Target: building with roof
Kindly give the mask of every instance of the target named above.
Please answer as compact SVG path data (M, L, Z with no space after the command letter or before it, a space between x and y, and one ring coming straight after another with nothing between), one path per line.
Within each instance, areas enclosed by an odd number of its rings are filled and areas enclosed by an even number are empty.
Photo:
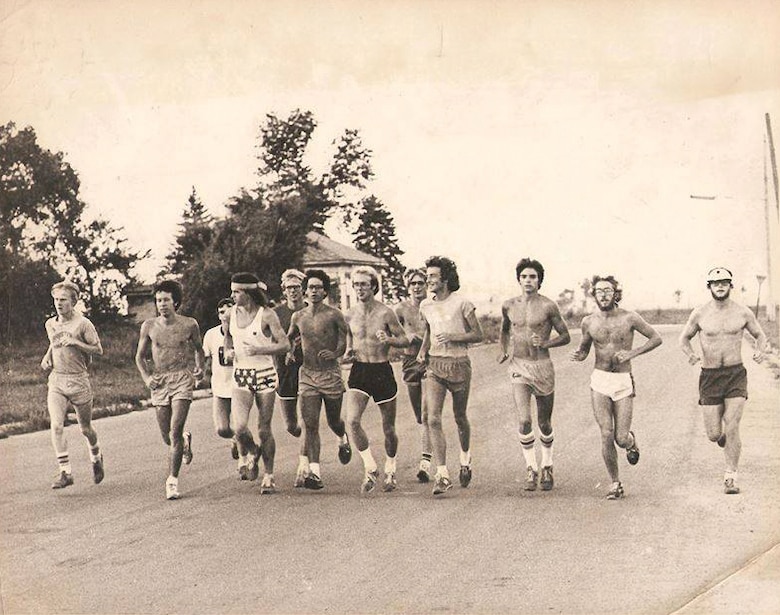
M351 283L351 272L354 267L362 265L374 267L380 275L380 290L377 297L381 301L381 276L385 264L383 260L344 244L337 242L326 236L315 232L309 232L306 237L307 243L302 265L304 270L314 268L324 270L331 279L332 286L328 299L330 304L343 310L349 309L357 301ZM152 284L127 288L124 293L127 302L128 316L137 322L156 316Z

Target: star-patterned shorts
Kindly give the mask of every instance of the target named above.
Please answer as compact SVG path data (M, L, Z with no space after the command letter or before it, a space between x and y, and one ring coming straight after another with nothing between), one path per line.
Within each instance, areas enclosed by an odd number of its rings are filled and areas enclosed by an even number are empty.
M249 390L254 393L274 391L276 389L278 379L274 367L260 369L250 368L234 368L233 375L234 381L237 388Z

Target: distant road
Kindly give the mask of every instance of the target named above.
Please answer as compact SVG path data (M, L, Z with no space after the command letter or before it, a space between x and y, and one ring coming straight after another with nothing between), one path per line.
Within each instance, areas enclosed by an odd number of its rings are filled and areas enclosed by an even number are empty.
M600 436L591 414L588 385L593 359L577 364L565 360L571 346L554 351L558 385L555 414L555 489L551 492L522 492L523 472L515 417L504 367L495 364L496 345L473 348L474 376L470 413L473 431L474 483L467 489L455 488L441 499L432 498L429 487L415 483L419 433L403 391L398 406L400 491L360 497L361 463L357 453L347 468L336 462L336 440L323 421L323 492L292 489L299 441L286 434L279 412L275 417L278 495L259 496L259 483L238 482L227 444L212 433L209 399L194 403L189 424L194 436L195 459L179 479L184 499L171 503L164 500L165 454L151 410L95 422L105 451L107 478L99 487L91 484L87 452L76 426L67 427L77 484L59 493L48 489L55 467L48 434L41 432L0 440L0 594L4 613L671 613L780 542L780 422L778 384L765 369L748 361L750 395L743 422L744 443L739 496L725 496L722 492L722 450L706 440L696 402L697 370L687 365L674 342L680 327L661 327L665 345L633 362L638 391L634 426L641 451L640 465L631 468L619 455L627 499L613 503L603 498L609 482L600 454ZM377 410L367 411L367 428L378 463L384 462ZM451 471L456 471L458 445L450 410L445 411Z

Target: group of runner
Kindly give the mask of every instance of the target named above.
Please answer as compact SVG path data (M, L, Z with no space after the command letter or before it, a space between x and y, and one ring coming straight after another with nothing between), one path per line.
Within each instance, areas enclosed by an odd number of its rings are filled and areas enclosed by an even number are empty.
M232 275L229 295L216 306L220 324L201 337L197 321L177 313L183 297L180 283L165 279L153 287L158 315L142 323L135 362L151 396L163 441L169 449L166 499L179 499L178 478L182 464L192 463L192 434L184 429L195 387L210 373L215 433L228 440L241 480L258 480L262 463L261 495L276 492L274 473L275 442L271 427L275 399L279 399L288 433L302 438L294 486L322 490L320 416L323 405L328 425L337 438L340 463L350 463L354 444L365 468L360 492L371 493L380 481L379 468L361 421L370 399L381 412L385 454L382 491L397 489L396 382L390 362L391 348L403 349L402 374L420 433L419 483L433 482L433 495L441 495L452 488L441 414L449 391L459 440L459 485L466 488L472 480L471 430L467 412L472 373L467 347L484 339L473 303L460 296L457 265L448 257L432 256L421 269L408 269L404 277L409 297L392 308L378 300L380 277L372 267L356 267L349 276L358 302L344 313L326 302L332 283L325 271L288 269L281 275L282 303L271 308L265 284L250 272ZM569 344L571 336L555 302L539 292L545 273L540 261L524 257L515 268L521 293L503 303L498 363L506 365L519 421L519 440L526 471L524 490L551 490L554 485L553 467L555 370L548 349ZM761 362L768 342L752 311L730 299L733 275L720 266L706 275L712 300L693 311L680 337L680 346L691 364L702 363L698 395L708 438L725 449L724 492L738 494L737 470L741 447L739 425L747 393L747 377L740 353L745 330L755 339L754 360ZM619 307L623 288L613 276L593 276L590 291L598 309L583 319L581 340L569 359L584 362L593 346L596 360L590 381L593 412L601 432L603 457L611 482L606 498L624 498L616 447L625 449L628 462L636 465L641 453L631 427L634 391L631 360L661 345L661 336L638 313ZM74 310L80 289L68 281L51 288L57 315L45 322L50 344L40 366L50 372L48 399L52 440L59 465L54 490L74 484L63 428L69 404L75 407L79 426L88 443L95 484L104 480L103 457L91 422L92 396L87 369L92 356L104 352L94 325ZM257 442L248 425L253 404L258 411ZM346 388L341 375L341 363L352 363ZM697 355L690 342L698 333L702 356ZM633 348L635 331L645 338L643 345ZM541 464L537 461L536 440L540 442Z

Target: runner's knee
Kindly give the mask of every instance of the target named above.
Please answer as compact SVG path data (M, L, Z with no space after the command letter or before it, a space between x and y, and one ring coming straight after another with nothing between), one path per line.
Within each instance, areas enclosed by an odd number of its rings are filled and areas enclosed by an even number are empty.
M519 430L521 434L526 435L532 433L532 423L530 419L526 420L520 422Z
M217 435L225 439L233 437L233 431L228 427L220 427L217 431Z

